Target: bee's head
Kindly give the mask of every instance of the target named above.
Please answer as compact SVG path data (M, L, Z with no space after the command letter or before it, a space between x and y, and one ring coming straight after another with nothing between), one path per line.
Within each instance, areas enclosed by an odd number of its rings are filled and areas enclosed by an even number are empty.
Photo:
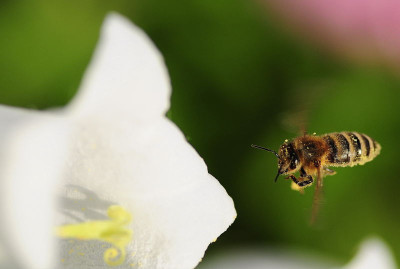
M279 154L273 150L272 150L262 147L255 145L251 145L252 147L272 152L277 156L278 160L278 173L275 179L275 183L276 182L279 175L284 174L292 173L298 170L299 168L299 161L298 156L293 147L293 143L286 142L280 147L279 152Z
M295 172L300 168L299 166L300 162L297 154L291 142L286 142L280 147L278 155L278 173L275 179L275 182L280 174L291 174Z

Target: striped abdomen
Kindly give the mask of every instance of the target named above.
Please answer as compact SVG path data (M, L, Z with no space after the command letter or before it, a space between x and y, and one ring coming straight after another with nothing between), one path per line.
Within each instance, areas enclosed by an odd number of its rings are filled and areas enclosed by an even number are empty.
M359 164L361 165L373 159L380 153L381 147L377 142L365 134L361 134L356 132L342 132L338 133L333 133L327 134L322 136L325 141L328 145L329 151L326 157L326 163L330 166L353 166Z

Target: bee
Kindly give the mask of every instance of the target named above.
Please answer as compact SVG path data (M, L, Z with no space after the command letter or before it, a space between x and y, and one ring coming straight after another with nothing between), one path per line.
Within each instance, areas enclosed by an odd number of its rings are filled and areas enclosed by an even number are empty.
M318 210L317 207L323 177L327 175L333 175L337 173L328 167L343 167L361 165L373 160L381 151L381 145L367 135L356 132L336 132L319 136L306 134L284 142L280 147L278 153L276 151L256 145L251 145L252 147L268 151L274 153L278 159L278 172L275 178L275 183L280 175L287 175L286 179L291 179L298 190L302 190L306 187L311 186L316 178L316 192L314 197L313 212L313 217ZM300 178L293 174L299 172Z

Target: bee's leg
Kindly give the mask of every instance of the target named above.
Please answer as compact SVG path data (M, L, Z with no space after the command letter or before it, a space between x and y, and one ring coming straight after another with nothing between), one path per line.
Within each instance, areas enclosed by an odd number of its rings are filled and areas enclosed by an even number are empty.
M300 170L300 175L302 179L303 180L299 183L302 185L297 184L300 186L305 186L309 185L313 183L313 178L312 176L307 174L304 169L303 166Z
M337 172L326 167L323 167L324 171L324 175L335 175L336 173Z
M288 176L292 181L300 187L305 187L313 183L313 180L312 176L306 174L304 178L302 174L300 179L298 179L293 175L289 175L291 176Z

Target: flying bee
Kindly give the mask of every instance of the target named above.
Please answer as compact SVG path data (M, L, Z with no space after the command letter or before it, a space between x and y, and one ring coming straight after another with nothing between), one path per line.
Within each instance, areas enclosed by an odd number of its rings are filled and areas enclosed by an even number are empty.
M380 144L365 134L361 134L356 132L340 132L338 133L331 133L319 136L306 134L295 138L289 141L287 139L280 147L278 153L273 150L255 145L252 145L252 147L272 152L278 157L278 172L275 178L275 183L280 175L287 175L287 178L292 180L299 190L309 186L313 183L316 177L316 190L314 198L312 222L314 221L318 208L318 204L320 192L322 185L322 180L325 175L334 175L336 172L327 167L342 167L358 165L362 165L374 159L380 152L381 148ZM293 174L297 172L301 175L298 178Z

